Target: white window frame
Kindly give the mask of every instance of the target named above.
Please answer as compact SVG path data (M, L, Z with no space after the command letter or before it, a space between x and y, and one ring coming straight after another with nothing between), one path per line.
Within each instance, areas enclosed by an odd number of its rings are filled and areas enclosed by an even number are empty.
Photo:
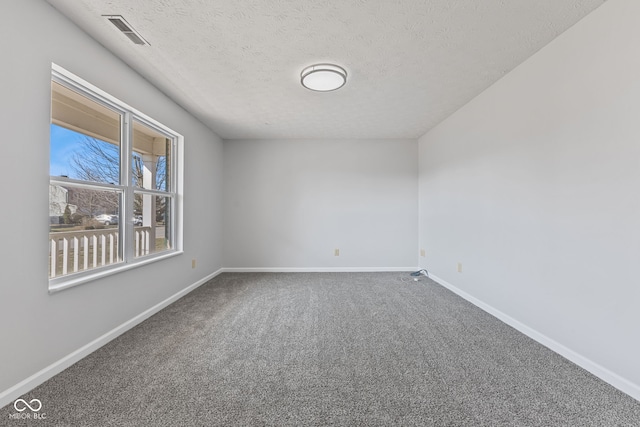
M65 185L100 190L116 190L122 192L119 227L119 243L123 257L122 262L98 267L49 279L49 293L53 293L107 276L163 260L183 253L183 164L184 140L183 136L56 64L52 63L51 82L57 82L100 104L122 114L121 137L120 184L96 183L76 180L65 177L50 176L49 184ZM169 191L143 189L133 186L131 178L131 163L134 120L163 134L172 140L172 154L171 164L166 165L171 168ZM173 248L136 258L133 247L134 225L132 220L133 215L134 192L173 198L170 214L172 218L171 237Z

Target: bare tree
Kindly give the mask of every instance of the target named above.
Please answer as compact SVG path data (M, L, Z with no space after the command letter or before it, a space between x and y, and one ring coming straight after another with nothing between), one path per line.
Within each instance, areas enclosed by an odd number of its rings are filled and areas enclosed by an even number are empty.
M119 172L120 154L119 145L112 144L87 136L83 136L81 149L74 154L70 163L75 176L79 179L89 181L114 184L119 183Z
M77 206L77 213L81 214L88 217L93 217L103 213L114 214L118 212L119 201L117 193L110 191L105 191L82 188L68 187L69 202Z
M84 135L81 140L81 147L71 158L70 165L74 178L87 181L115 184L120 183L120 146ZM84 215L94 216L101 213L117 213L119 202L112 192L95 190L75 189L70 197ZM135 187L143 188L144 162L141 153L134 152L131 161L131 168L132 183ZM167 179L166 156L159 156L156 162L156 171L155 188L164 190ZM141 193L134 196L134 213L141 213L143 200ZM157 211L163 210L163 206L156 206Z

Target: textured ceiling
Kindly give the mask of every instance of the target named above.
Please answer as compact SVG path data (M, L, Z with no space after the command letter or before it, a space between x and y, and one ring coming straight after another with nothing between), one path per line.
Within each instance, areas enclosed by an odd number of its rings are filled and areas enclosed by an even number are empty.
M89 34L225 139L260 138L417 138L466 103L606 0L46 0ZM299 85L299 74L304 67L320 62L337 63L348 71L348 82L341 90L325 93L310 92ZM100 15L122 15L151 45L135 46Z

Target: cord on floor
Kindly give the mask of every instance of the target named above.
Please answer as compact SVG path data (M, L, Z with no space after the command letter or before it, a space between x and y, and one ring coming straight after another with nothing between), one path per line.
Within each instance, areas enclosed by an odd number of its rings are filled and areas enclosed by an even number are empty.
M399 277L400 281L405 283L412 282L419 282L421 276L430 277L428 276L428 272L425 268L415 272L410 273L410 277L402 276Z

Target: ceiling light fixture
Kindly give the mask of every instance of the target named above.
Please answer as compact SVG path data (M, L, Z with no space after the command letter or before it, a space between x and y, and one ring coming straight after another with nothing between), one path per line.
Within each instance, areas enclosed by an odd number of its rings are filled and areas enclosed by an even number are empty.
M301 75L301 84L306 88L315 91L326 92L338 89L346 83L347 73L343 68L332 64L315 64L302 70Z

